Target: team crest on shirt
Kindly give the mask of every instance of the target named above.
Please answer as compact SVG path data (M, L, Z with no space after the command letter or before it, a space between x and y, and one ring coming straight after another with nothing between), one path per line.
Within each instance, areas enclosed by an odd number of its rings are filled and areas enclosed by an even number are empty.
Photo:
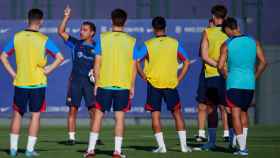
M83 53L84 52L79 51L77 54L78 58L82 58L84 56Z
M79 51L77 54L78 59L79 58L83 58L87 60L93 60L95 58L88 56L86 56L83 52Z

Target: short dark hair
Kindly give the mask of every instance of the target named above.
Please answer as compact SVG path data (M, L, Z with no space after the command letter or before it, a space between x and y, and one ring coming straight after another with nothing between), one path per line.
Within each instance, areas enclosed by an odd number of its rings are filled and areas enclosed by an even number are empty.
M118 26L124 26L127 19L127 15L126 11L125 11L122 9L118 9L120 8L113 10L111 14L111 18L113 23L113 25Z
M89 21L85 21L81 24L84 25L86 25L90 27L91 31L92 31L96 32L96 28L95 24Z
M28 19L29 23L33 21L35 21L42 20L44 16L43 11L39 9L35 8L34 8L30 10L29 9L28 15Z
M164 17L158 16L154 18L153 17L152 23L152 27L156 30L164 30L166 27L166 21Z
M236 19L232 17L230 17L226 18L223 22L222 27L222 29L224 33L226 28L230 28L232 30L238 29L238 23Z
M225 19L225 18L227 15L227 8L223 5L216 5L212 7L211 12L214 16L218 18Z

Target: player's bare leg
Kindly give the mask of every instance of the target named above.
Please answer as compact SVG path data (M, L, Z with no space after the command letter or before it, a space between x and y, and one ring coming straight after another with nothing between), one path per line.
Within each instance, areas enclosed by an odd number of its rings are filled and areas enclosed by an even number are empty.
M239 144L240 150L241 151L245 151L246 149L246 140L244 135L243 134L243 129L241 115L241 109L238 107L234 107L232 108L233 124L234 128L238 144ZM235 154L237 154L236 152Z
M28 141L26 149L26 156L29 157L38 156L39 154L35 152L34 148L37 140L37 136L39 131L40 125L40 112L32 112L31 121L30 119L29 128L29 132Z
M191 148L190 148L187 146L186 131L185 123L183 115L181 110L174 110L176 111L172 111L172 115L175 121L176 128L176 132L177 131L180 142L181 150L183 152L191 152Z
M113 155L113 157L125 157L122 153L121 146L122 148L123 137L125 129L125 112L121 111L116 111L115 114L115 147Z
M76 122L77 118L78 108L75 106L71 106L69 107L68 118L68 129L69 139L67 143L69 145L74 145L75 143L76 126Z
M198 106L198 134L196 138L196 141L201 142L207 141L205 129L206 125L205 124L207 116L207 105L203 104L204 103L199 103Z
M13 114L12 119L10 125L10 152L11 156L15 156L17 155L18 145L19 138L21 127L22 116L18 111L14 111Z
M92 121L90 122L92 123L91 126L91 131L89 137L89 143L87 151L84 155L85 158L94 158L95 156L95 148L97 141L99 137L100 129L101 131L102 122L104 114L104 112L103 112L98 109L96 109L94 113L94 116Z
M87 110L89 110L90 122L90 129L92 129L93 122L94 116L96 109L93 107L92 107ZM99 138L97 141L97 145L104 145L104 144Z
M245 138L246 142L247 140L248 131L249 123L249 116L247 111L241 111L241 119L243 130L243 134Z
M229 132L228 119L228 115L227 113L224 105L220 105L219 108L221 116L223 128L224 130L223 137L225 142L229 142Z
M151 113L152 117L152 127L156 141L157 141L158 147L157 149L153 150L153 152L158 153L165 153L167 152L166 147L164 142L163 133L162 134L161 129L160 113L159 111L155 111Z

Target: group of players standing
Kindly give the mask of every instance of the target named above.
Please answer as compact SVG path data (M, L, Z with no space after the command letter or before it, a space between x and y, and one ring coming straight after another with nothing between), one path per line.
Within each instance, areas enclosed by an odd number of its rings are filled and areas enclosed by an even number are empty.
M174 118L182 152L191 152L192 150L187 144L186 129L177 87L183 79L189 68L190 62L189 56L179 41L166 35L166 19L160 16L153 18L152 23L154 37L148 40L139 48L135 47L136 39L123 31L127 20L127 13L121 9L116 9L111 12L112 31L101 33L98 37L94 37L96 33L96 27L92 22L86 21L82 23L80 31L80 39L70 36L65 30L71 14L71 8L67 6L64 12L64 17L58 28L58 33L72 50L73 67L70 77L66 102L69 107L68 123L69 139L68 143L75 145L76 117L83 97L90 114L90 125L89 144L84 157L89 158L95 157L95 145L101 142L99 138L104 113L112 108L115 114L115 148L112 157L125 157L121 150L125 128L125 113L131 109L131 100L134 95L135 79L138 72L142 79L147 82L147 97L145 109L151 112L153 133L159 147L152 152L161 153L166 153L167 151L161 126L160 115L162 99L166 102L167 107ZM217 105L222 105L226 111L225 115L228 121L230 148L238 147L234 154L241 155L248 155L246 144L248 125L248 109L253 97L255 86L255 80L259 77L266 67L266 62L263 51L259 43L249 36L242 34L235 19L227 16L227 8L221 5L215 5L211 11L214 26L205 29L202 36L200 56L203 62L203 66L199 80L197 101L199 102L199 122L203 122L208 114L208 142L200 147L201 150L210 150L216 148L216 129L218 125ZM46 36L39 32L43 22L43 12L38 9L31 9L28 14L28 28L15 34L4 48L1 56L1 60L5 68L14 80L15 91L10 136L10 156L17 156L18 144L22 117L27 110L32 113L29 129L28 141L25 155L29 157L38 156L34 149L40 124L40 113L46 111L45 90L47 86L47 77L63 60L63 56L53 42ZM8 59L11 54L15 54L17 67L15 72ZM47 66L46 53L55 58L54 62ZM200 126L198 138L204 138L203 125ZM179 61L183 63L183 68L178 72ZM88 75L90 71L92 75L90 81ZM144 68L141 67L144 60Z

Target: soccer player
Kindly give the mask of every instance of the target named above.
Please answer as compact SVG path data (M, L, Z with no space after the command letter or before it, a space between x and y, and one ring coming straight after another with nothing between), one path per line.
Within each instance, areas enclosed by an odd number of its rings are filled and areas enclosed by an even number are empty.
M207 116L207 105L203 104L204 103L199 103L198 106L198 130L198 134L196 137L196 141L199 142L203 142L207 141L205 129L205 123ZM221 115L224 131L223 137L225 142L228 142L229 140L229 136L228 123L226 109L223 107L225 106L220 105L219 108ZM215 27L213 18L210 18L208 24L209 29L211 27ZM202 86L202 85L203 84L199 85ZM202 72L203 74L203 71Z
M121 149L123 140L125 121L125 113L129 111L131 107L130 100L134 95L134 84L137 71L136 68L136 51L135 47L136 39L124 32L124 28L127 18L127 13L121 9L116 9L111 12L112 26L112 31L102 33L96 42L101 46L101 51L96 53L95 66L94 65L96 82L95 88L96 100L96 109L89 138L89 143L87 151L83 156L87 158L91 158L95 156L95 147L101 128L103 117L106 111L110 111L112 107L115 114L115 148L112 157L118 158L125 157L122 153Z
M142 70L140 60L138 60L137 65L138 71L140 75L147 83L147 98L145 108L146 110L151 112L152 120L152 126L155 138L159 147L152 152L159 153L166 153L167 151L162 131L161 130L161 123L160 119L162 98L167 103L167 109L171 112L176 124L176 129L180 142L182 152L191 152L191 149L187 146L186 137L186 129L183 115L181 109L181 105L177 87L184 77L188 70L190 64L188 55L181 45L177 40L166 35L166 20L162 17L155 17L152 21L152 25L155 37L145 42L144 46L143 46L139 52L141 59L145 59L144 71ZM183 67L180 73L178 75L178 59L183 62Z
M98 52L100 48L98 48L93 38L96 32L96 26L92 22L86 21L83 22L80 29L80 40L68 34L65 30L68 21L71 15L71 9L68 5L64 11L64 17L61 23L58 28L58 32L67 45L72 49L72 55L73 65L71 74L69 79L69 83L67 96L66 103L69 107L68 120L68 130L69 138L67 144L70 145L75 145L76 121L77 114L83 97L85 101L85 106L88 108L91 120L92 121L95 109L94 106L95 101L94 96L94 83L91 82L88 75L92 68L94 63L96 49Z
M56 69L63 60L63 56L53 42L45 35L39 32L39 30L43 23L43 12L38 9L31 9L28 13L28 26L26 29L15 34L11 41L8 42L1 55L1 60L12 79L15 87L14 92L13 114L10 129L10 154L13 158L17 155L19 135L20 134L21 122L22 118L26 112L31 112L31 119L29 125L29 135L25 154L28 157L38 156L38 153L34 150L40 125L40 114L46 110L45 93L47 85L47 76L55 69ZM16 63L16 72L13 68L7 58L15 53ZM47 59L46 55L50 55L55 58L54 62L46 67Z
M239 146L239 151L233 154L244 156L248 156L248 151L246 147L246 140L248 129L248 121L247 112L253 98L255 87L255 83L256 79L258 79L265 69L266 65L266 61L264 53L262 48L259 42L255 40L250 36L242 34L239 29L237 22L234 18L227 18L224 22L223 26L223 30L230 38L222 45L218 68L227 78L226 80L227 98L228 105L231 109L233 118L233 124L235 132ZM227 69L224 69L226 61L227 63Z
M228 38L226 34L222 32L221 26L227 14L227 10L225 6L221 5L217 5L211 8L211 12L213 16L213 20L215 25L214 27L206 28L203 33L202 37L201 46L201 56L204 64L202 74L201 72L198 91L197 102L207 105L208 119L208 143L204 144L201 148L203 150L208 150L215 149L216 145L216 129L218 125L218 120L217 105L226 105L225 96L225 81L222 75L218 71L217 67L218 63L217 64L220 54L220 47L227 38ZM230 121L230 115L228 119Z

